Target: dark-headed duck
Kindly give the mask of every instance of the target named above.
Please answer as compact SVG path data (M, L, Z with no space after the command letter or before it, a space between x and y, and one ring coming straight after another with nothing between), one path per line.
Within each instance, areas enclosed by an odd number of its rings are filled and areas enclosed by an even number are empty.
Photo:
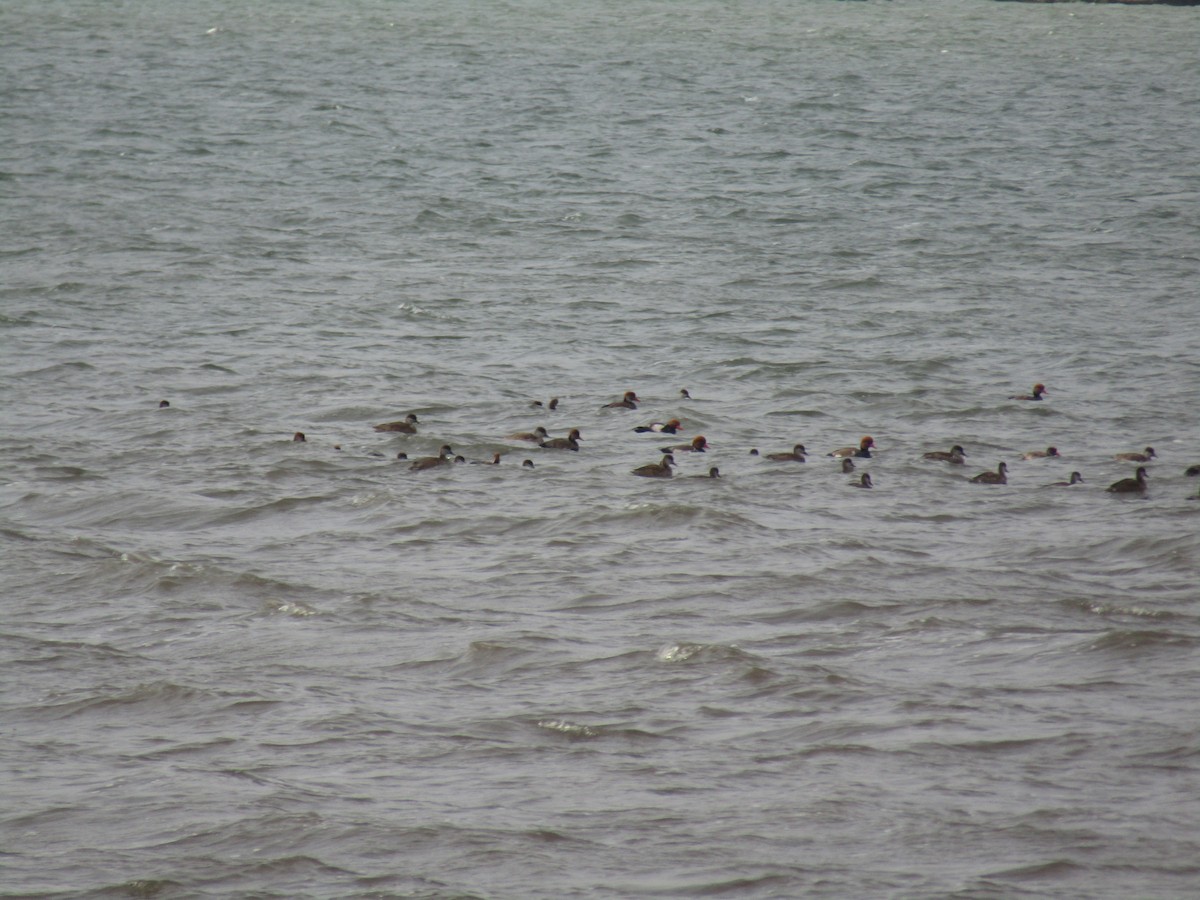
M850 481L849 484L855 487L869 489L874 486L869 472L863 472L859 481Z
M1033 451L1023 454L1022 460L1030 460L1044 458L1061 458L1059 451L1056 447L1052 446L1043 451Z
M671 419L666 422L655 422L635 427L633 431L637 433L660 433L675 434L681 428L681 422L677 419Z
M576 451L580 450L578 442L582 439L578 428L571 430L567 438L554 438L543 441L538 445L542 448L549 449L562 449Z
M535 443L539 443L549 438L547 430L543 426L539 426L532 432L521 432L508 435L508 439L513 440L526 441Z
M1005 462L1000 462L996 471L990 471L981 473L970 479L972 483L991 484L1007 484L1006 474L1007 472L1007 466Z
M501 461L501 452L494 452L492 460L471 460L469 464L476 465L499 465Z
M426 457L418 458L411 463L409 468L418 471L424 470L448 464L452 461L453 453L451 446L447 444L440 448L438 456Z
M544 405L541 401L535 400L530 403L530 406L536 408L543 408L543 406L551 411L553 411L557 409L559 402L559 398L555 397L555 398L550 399L548 403Z
M639 399L635 391L626 391L621 400L606 404L601 408L613 408L636 409Z
M704 435L697 435L690 443L661 448L661 452L665 453L686 452L705 452L710 447Z
M407 434L413 434L417 433L416 425L418 421L417 415L409 413L404 420L380 424L374 426L374 431L379 432L391 432Z
M861 439L859 447L846 447L840 448L829 453L828 456L838 458L850 457L867 458L871 458L871 448L875 446L873 438L869 436L865 436Z
M965 452L961 445L954 445L950 451L933 451L925 453L922 458L928 460L945 462L956 465L961 465L965 463Z
M522 467L531 469L535 467L533 461L530 459L525 459L522 463Z
M672 474L671 468L675 465L674 457L669 453L664 455L659 463L644 465L632 470L633 475L644 477L671 478Z
M292 442L306 442L306 437L304 433L299 431L295 432L292 438Z
M852 473L855 469L855 464L852 458L847 457L842 459L842 464L841 468L843 474L847 474Z
M164 399L160 401L158 405L160 409L165 408L170 408L170 402Z
M685 388L680 390L679 395L681 399L686 400L691 400L692 398L689 391Z
M1200 476L1200 464L1188 467L1184 472L1184 475L1188 477L1193 477Z
M806 462L805 458L806 450L804 444L795 444L791 452L779 452L766 454L766 459L776 461L785 461Z
M1147 487L1146 482L1148 477L1148 473L1144 467L1138 467L1135 478L1128 478L1122 479L1114 483L1107 488L1107 492L1112 493L1145 493Z
M1038 383L1033 386L1031 395L1010 395L1008 399L1028 401L1041 401L1046 390L1044 384Z
M1077 471L1075 471L1070 474L1070 481L1061 481L1052 483L1045 486L1070 486L1084 482L1082 475Z
M713 466L709 469L707 474L688 476L694 478L713 479L721 477L718 467Z
M1156 458L1156 453L1152 447L1146 447L1143 452L1132 452L1116 454L1114 458L1119 461L1140 462L1148 462Z

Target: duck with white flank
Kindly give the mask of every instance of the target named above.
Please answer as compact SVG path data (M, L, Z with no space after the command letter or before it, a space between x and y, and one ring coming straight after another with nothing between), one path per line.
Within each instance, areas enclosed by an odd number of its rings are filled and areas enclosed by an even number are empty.
M858 447L846 447L840 448L829 453L828 456L838 458L850 457L865 458L871 458L871 448L875 446L873 438L869 436L863 436Z

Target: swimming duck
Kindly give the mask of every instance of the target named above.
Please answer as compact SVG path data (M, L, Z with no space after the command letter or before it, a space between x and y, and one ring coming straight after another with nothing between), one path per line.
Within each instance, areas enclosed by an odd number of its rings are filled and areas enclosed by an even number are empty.
M529 469L535 468L533 461L530 459L525 459L522 463L522 468L531 468Z
M526 441L535 443L539 443L549 438L547 430L543 426L539 426L532 432L526 432L516 433L508 435L508 439L513 440Z
M1184 472L1184 475L1188 477L1193 477L1200 476L1200 464L1188 467Z
M448 464L452 461L453 453L451 446L447 444L440 448L438 456L426 457L418 458L411 463L409 468L412 470L420 471Z
M170 402L164 399L160 401L158 405L160 409L165 408L170 408Z
M557 409L559 402L559 398L556 397L549 400L545 407L552 411ZM535 400L530 403L530 407L539 408L543 408L543 404L540 400Z
M543 441L538 445L545 449L562 449L576 451L580 450L578 442L581 438L579 429L575 428L570 431L568 437L564 438L554 438Z
M637 409L637 403L639 399L634 391L626 391L621 400L605 404L602 408L614 408Z
M874 486L869 472L863 472L859 481L850 481L849 484L857 488L871 489Z
M705 437L701 435L697 435L689 444L684 444L661 448L661 452L665 453L686 452L706 452L709 446Z
M956 465L961 465L965 463L965 452L961 445L954 445L950 451L933 451L923 454L923 459L935 461L941 461Z
M1061 458L1059 452L1056 447L1051 446L1043 451L1033 451L1023 454L1022 459L1027 460L1056 457Z
M502 454L499 452L494 452L492 460L473 460L469 461L471 465L499 465L500 463Z
M663 456L661 462L654 464L650 464L641 466L631 471L633 475L644 477L651 477L668 478L672 477L671 467L675 465L674 456L668 453Z
M295 432L292 438L292 442L306 442L306 435L302 432Z
M1148 477L1147 470L1143 467L1138 467L1135 478L1128 478L1122 479L1114 483L1107 488L1107 492L1112 493L1145 493L1147 488L1146 481Z
M671 419L663 423L655 422L633 428L634 433L660 433L675 434L681 428L681 422L677 419Z
M785 461L806 462L805 458L806 450L804 444L795 444L791 452L779 452L767 454L765 458L775 461ZM756 451L751 452L756 454Z
M871 436L865 436L861 439L859 447L848 447L840 448L826 455L837 458L851 457L866 458L871 458L870 448L875 447L875 442Z
M408 456L406 452L402 451L397 453L396 460L407 460Z
M1070 474L1070 481L1061 481L1052 483L1045 486L1069 486L1085 482L1080 472L1075 471Z
M713 466L709 469L707 474L693 475L687 477L693 478L712 479L721 477L718 467Z
M411 413L406 416L404 420L380 424L374 426L374 431L379 432L392 432L408 434L417 434L416 426L418 419L416 415Z
M996 471L988 471L979 474L970 479L972 483L991 484L1007 484L1006 474L1007 470L1007 466L1005 462L1000 462Z
M681 389L679 393L680 399L687 400L693 399L687 388Z
M842 464L841 469L843 474L847 474L852 473L855 469L855 464L852 458L847 457L842 459Z
M1046 390L1044 384L1038 383L1033 386L1031 395L1010 395L1009 399L1028 401L1041 401Z
M1116 454L1113 458L1119 461L1142 462L1148 462L1156 458L1155 450L1151 447L1146 447L1143 453L1132 452Z

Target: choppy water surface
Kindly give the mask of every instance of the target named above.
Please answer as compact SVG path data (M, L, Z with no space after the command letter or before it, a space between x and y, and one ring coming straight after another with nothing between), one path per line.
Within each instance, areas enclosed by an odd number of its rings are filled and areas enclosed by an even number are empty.
M22 897L1193 897L1200 888L1197 707L1200 486L1197 337L1200 332L1200 15L1193 9L953 2L907 3L109 3L19 0L0 7L0 70L6 136L0 151L0 540L3 544L1 890ZM826 452L874 435L873 490L855 490ZM699 433L713 445L665 481L628 474ZM1137 467L1113 454L1155 447L1146 498L1104 492ZM536 426L583 433L579 452L545 450L504 437ZM434 454L444 442L469 460L502 460L415 473L395 456ZM421 421L414 437L372 431L413 411ZM956 443L968 449L963 468L920 458ZM801 442L811 455L803 465L757 458ZM680 435L634 434L633 426L676 416ZM1005 487L967 481L1003 460L1011 467ZM643 398L637 411L599 408L629 389ZM1046 383L1043 403L1007 399ZM1020 459L1053 444L1063 459ZM1048 489L1077 469L1085 484Z

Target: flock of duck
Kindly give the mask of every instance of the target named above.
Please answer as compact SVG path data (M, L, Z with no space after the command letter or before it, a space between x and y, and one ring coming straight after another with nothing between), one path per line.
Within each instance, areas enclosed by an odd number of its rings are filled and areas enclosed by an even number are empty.
M704 435L697 435L688 442L659 447L660 461L638 466L630 471L633 476L652 478L672 478L678 466L677 455L706 453L711 447ZM565 436L553 437L543 425L530 431L508 434L506 440L552 451L580 451L581 430L573 427ZM834 449L824 456L841 460L841 473L854 475L857 460L870 459L877 445L871 436L863 436L857 445ZM398 453L396 458L408 461L411 471L425 471L468 462L462 455L455 455L450 444L443 444L437 455L409 460L405 452ZM1109 494L1146 495L1149 475L1146 465L1139 465L1133 477L1117 480L1106 489ZM805 445L797 443L790 450L761 454L758 449L750 449L749 455L780 463L804 463L809 455ZM409 435L417 434L420 423L416 413L409 413L403 419L374 425L375 432ZM967 454L961 445L956 444L947 451L936 450L923 453L922 459L954 466L965 466ZM633 432L641 434L676 435L684 429L680 419L673 418L660 422L656 421L634 426ZM1007 485L1008 464L1001 461L995 470L982 472L969 479L973 484ZM1140 451L1116 453L1113 459L1123 462L1149 463L1158 458L1152 446ZM619 399L602 405L601 409L636 410L641 401L636 392L629 390ZM1043 383L1033 385L1031 393L1009 396L1010 400L1040 402L1047 391ZM1022 460L1063 458L1055 446L1043 449L1022 454ZM1068 487L1084 483L1082 473L1073 470L1068 480L1051 483L1046 487ZM868 489L874 486L869 472L863 472L848 483L854 487ZM546 402L532 401L530 407L552 411L559 409L559 397ZM719 467L713 466L705 474L691 477L721 478ZM474 464L499 465L503 453L495 452L491 460ZM1200 476L1199 463L1184 470L1186 476ZM679 391L679 400L693 400L688 389ZM301 432L295 432L292 441L305 442L307 437ZM526 458L521 465L526 468L534 468L533 460ZM162 400L159 407L169 407L169 401ZM371 455L383 457L377 450Z

